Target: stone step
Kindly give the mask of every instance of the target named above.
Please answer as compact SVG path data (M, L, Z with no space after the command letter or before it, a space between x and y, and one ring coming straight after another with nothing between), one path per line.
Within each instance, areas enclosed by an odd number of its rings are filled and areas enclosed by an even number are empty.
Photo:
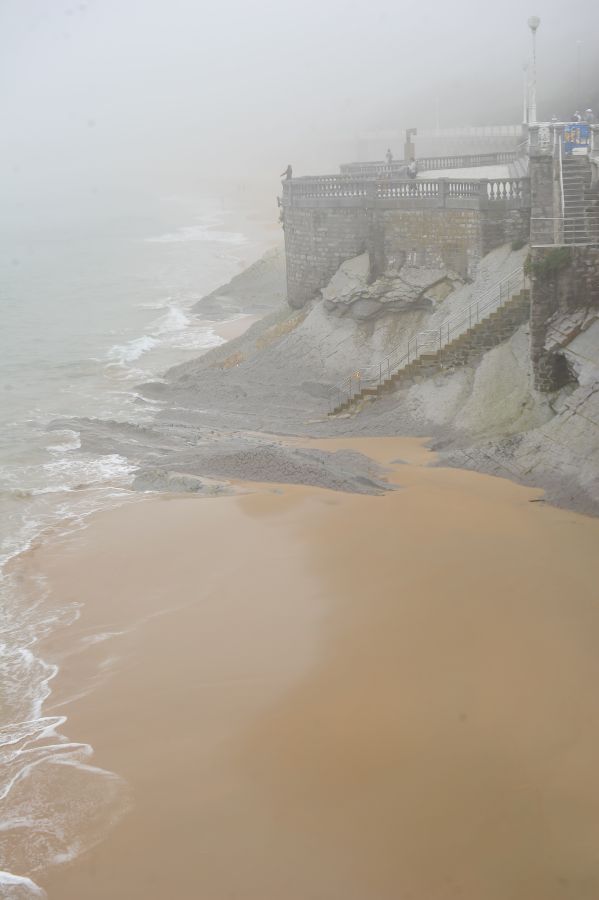
M432 352L422 353L414 360L384 379L381 383L371 387L365 387L353 398L336 407L331 414L336 414L352 407L360 399L379 396L394 389L399 383L417 378L429 373L433 370L440 370L467 363L470 357L490 350L510 337L529 315L529 290L524 288L503 303L491 313L464 330L442 347Z

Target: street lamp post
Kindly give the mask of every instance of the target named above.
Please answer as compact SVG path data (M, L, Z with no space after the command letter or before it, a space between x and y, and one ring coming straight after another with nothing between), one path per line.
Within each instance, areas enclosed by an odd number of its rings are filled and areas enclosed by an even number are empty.
M525 126L528 122L529 87L528 70L529 68L528 63L523 63L523 123Z
M579 39L576 43L577 43L577 92L576 101L577 109L582 112L581 91L581 49L582 43Z
M537 122L536 99L536 33L541 21L538 16L531 16L528 20L528 25L531 31L532 39L531 77L530 88L529 124L533 124Z

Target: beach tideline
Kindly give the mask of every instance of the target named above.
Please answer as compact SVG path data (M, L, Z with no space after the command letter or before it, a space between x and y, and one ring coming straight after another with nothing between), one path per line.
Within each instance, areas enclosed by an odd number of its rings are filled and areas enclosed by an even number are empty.
M34 876L53 900L160 900L174 898L261 900L506 900L590 900L598 895L599 788L595 765L599 747L599 556L599 521L535 502L541 493L487 476L426 465L433 458L420 441L385 438L314 443L322 448L353 447L388 463L398 489L381 496L349 494L299 486L248 485L248 494L214 499L173 496L148 497L96 516L85 530L38 547L27 563L48 578L51 590L81 602L81 617L43 651L60 665L46 713L60 702L69 737L93 745L94 763L123 777L130 786L132 806L101 842L71 863ZM98 633L116 635L94 644L87 639Z

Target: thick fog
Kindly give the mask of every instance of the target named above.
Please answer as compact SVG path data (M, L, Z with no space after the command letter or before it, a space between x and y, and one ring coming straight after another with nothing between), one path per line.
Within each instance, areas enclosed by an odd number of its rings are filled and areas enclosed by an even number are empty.
M464 0L429 2L372 1L366 4L349 4L344 0L222 0L209 3L201 0L2 0L0 7L0 92L2 113L1 184L6 209L87 202L85 198L134 195L137 191L197 191L207 183L273 182L289 161L297 174L335 170L338 162L356 155L359 137L366 132L522 121L522 68L531 50L526 18L533 13L542 17L538 37L538 118L570 115L576 105L599 104L599 4L593 0L564 5L563 0L538 0L528 9L518 0Z

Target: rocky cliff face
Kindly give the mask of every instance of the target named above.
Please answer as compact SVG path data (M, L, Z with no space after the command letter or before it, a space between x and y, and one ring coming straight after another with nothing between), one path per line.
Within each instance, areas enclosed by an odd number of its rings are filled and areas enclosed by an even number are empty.
M369 258L366 253L342 264L327 286L321 291L324 309L330 314L341 317L347 315L359 322L373 320L391 313L399 313L417 310L432 311L436 305L464 283L457 274L445 269L431 269L405 265L397 270L391 270L371 282L369 276Z
M141 428L119 423L80 423L83 444L98 452L120 452L140 465L138 485L221 493L219 478L270 477L360 490L365 474L350 461L332 464L330 459L293 454L271 435L427 435L438 449L442 463L477 469L546 488L549 500L599 515L599 320L584 306L567 309L568 322L555 318L547 332L548 342L560 336L560 351L567 359L572 378L565 386L550 394L536 390L530 352L530 325L523 325L500 345L451 368L426 374L348 415L332 418L327 415L336 384L352 371L375 363L396 347L405 345L416 332L438 328L447 317L458 312L523 263L527 249L515 253L506 245L483 258L475 282L465 285L450 271L399 269L370 284L363 256L343 264L319 297L300 311L290 309L274 292L280 290L282 262L268 264L262 286L259 273L250 270L249 296L275 309L240 337L168 372L163 382L143 386L141 390L161 403L153 426ZM244 295L244 275L233 284L236 304ZM213 304L219 294L231 303L231 285L210 297Z

